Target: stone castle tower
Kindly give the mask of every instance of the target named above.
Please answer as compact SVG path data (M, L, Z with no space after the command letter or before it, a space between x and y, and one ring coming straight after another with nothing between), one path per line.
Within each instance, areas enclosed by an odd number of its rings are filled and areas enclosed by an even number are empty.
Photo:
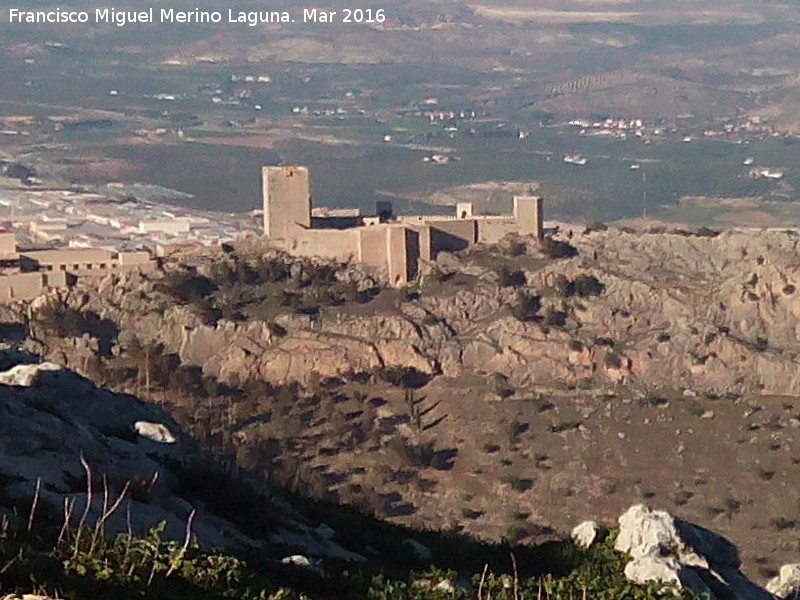
M293 223L306 227L310 227L311 221L311 199L308 166L264 166L262 170L262 181L264 232L265 236L274 239L285 239L286 226Z
M513 196L513 214L519 227L518 232L523 235L535 235L537 239L541 241L544 236L543 198L537 196L525 195L525 196Z

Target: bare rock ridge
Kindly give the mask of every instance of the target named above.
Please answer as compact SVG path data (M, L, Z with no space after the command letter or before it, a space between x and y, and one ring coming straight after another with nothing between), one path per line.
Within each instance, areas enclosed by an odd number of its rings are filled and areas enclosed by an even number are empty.
M423 294L418 301L398 303L378 312L323 311L317 316L277 314L281 335L264 322L220 320L210 326L186 307L165 303L158 293L160 275L111 275L96 289L79 287L60 298L68 307L95 312L119 324L121 341L132 335L163 344L189 364L201 366L205 373L227 381L259 377L275 382L308 381L311 376L339 376L392 365L412 367L424 373L455 378L477 370L504 373L514 385L578 382L589 377L604 386L622 382L635 386L781 394L800 394L800 378L794 366L800 351L800 278L796 264L799 238L791 232L724 233L715 237L692 237L673 234L633 234L611 229L573 237L579 256L558 260L537 260L535 249L518 264L526 282L521 286L500 285L497 266L509 262L475 252L454 258L443 254L435 273L463 273L473 283L454 287L446 294ZM522 291L541 298L540 318L522 321L509 313ZM568 286L581 276L593 276L602 286L601 294L577 295ZM65 353L57 357L80 366L82 357ZM202 263L197 268L202 272L214 267ZM355 277L350 271L340 277Z

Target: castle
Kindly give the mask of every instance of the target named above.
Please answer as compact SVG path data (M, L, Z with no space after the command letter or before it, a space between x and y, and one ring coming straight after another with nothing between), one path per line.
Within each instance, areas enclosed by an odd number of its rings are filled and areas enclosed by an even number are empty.
M543 236L543 201L537 196L514 196L512 214L495 216L473 214L473 203L457 203L455 216L394 216L390 201L377 201L375 216L360 216L357 211L331 211L326 215L314 216L312 209L308 166L264 166L262 170L264 235L291 254L299 256L316 256L343 261L353 260L378 268L393 286L402 286L416 277L422 265L435 259L438 252L463 250L479 243L495 243L508 234L533 235L541 240Z

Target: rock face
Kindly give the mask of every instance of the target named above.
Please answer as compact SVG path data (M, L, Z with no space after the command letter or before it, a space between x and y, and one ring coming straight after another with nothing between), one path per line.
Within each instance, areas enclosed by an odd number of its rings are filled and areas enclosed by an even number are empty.
M780 570L779 575L768 582L766 589L780 598L792 600L797 600L800 596L800 564L792 564L784 565Z
M740 563L737 548L720 536L703 528L676 518L664 511L654 511L643 505L634 505L619 518L620 529L614 549L630 554L631 558L625 569L626 578L636 583L643 584L654 581L686 588L699 595L708 594L713 598L726 599L769 600L773 598L771 593L748 580L739 569Z
M800 282L794 265L800 240L786 232L725 233L711 239L670 234L634 234L612 229L571 238L580 255L569 259L546 260L532 252L538 266L524 270L527 283L520 290L543 297L539 319L522 323L508 313L516 298L516 288L498 286L497 269L470 261L470 255L453 257L451 268L474 276L476 285L456 286L450 292L383 307L375 312L323 311L318 320L302 315L284 315L275 319L287 332L276 336L264 323L220 321L215 327L203 324L191 311L154 291L161 273L115 275L99 283L83 282L60 299L73 309L90 310L119 324L121 339L132 332L144 342L164 343L167 350L225 380L239 380L258 375L275 383L360 372L383 366L409 366L426 373L456 377L479 370L504 373L514 386L548 382L575 382L590 376L600 384L622 383L634 376L651 387L677 387L716 392L800 394L800 378L793 359L800 351ZM565 284L582 277L595 277L602 285L601 295L567 294ZM58 357L79 368L84 358L71 350ZM615 343L626 340L624 353L614 348Z

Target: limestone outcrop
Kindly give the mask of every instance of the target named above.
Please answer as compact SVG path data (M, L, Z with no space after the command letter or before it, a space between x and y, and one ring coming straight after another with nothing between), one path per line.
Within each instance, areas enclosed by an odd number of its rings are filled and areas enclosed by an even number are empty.
M594 542L599 532L599 525L594 521L585 521L574 528L571 533L571 537L574 542L580 546L586 548L590 547Z
M615 549L630 555L631 559L625 567L625 576L631 581L638 584L658 582L688 589L699 595L707 595L712 598L732 598L738 600L769 600L773 598L771 593L750 581L741 571L738 550L729 541L706 529L676 518L664 511L652 510L643 505L634 505L619 518L619 532L615 544Z
M781 599L795 600L800 597L800 564L795 563L784 565L780 570L778 575L767 583L766 589Z

